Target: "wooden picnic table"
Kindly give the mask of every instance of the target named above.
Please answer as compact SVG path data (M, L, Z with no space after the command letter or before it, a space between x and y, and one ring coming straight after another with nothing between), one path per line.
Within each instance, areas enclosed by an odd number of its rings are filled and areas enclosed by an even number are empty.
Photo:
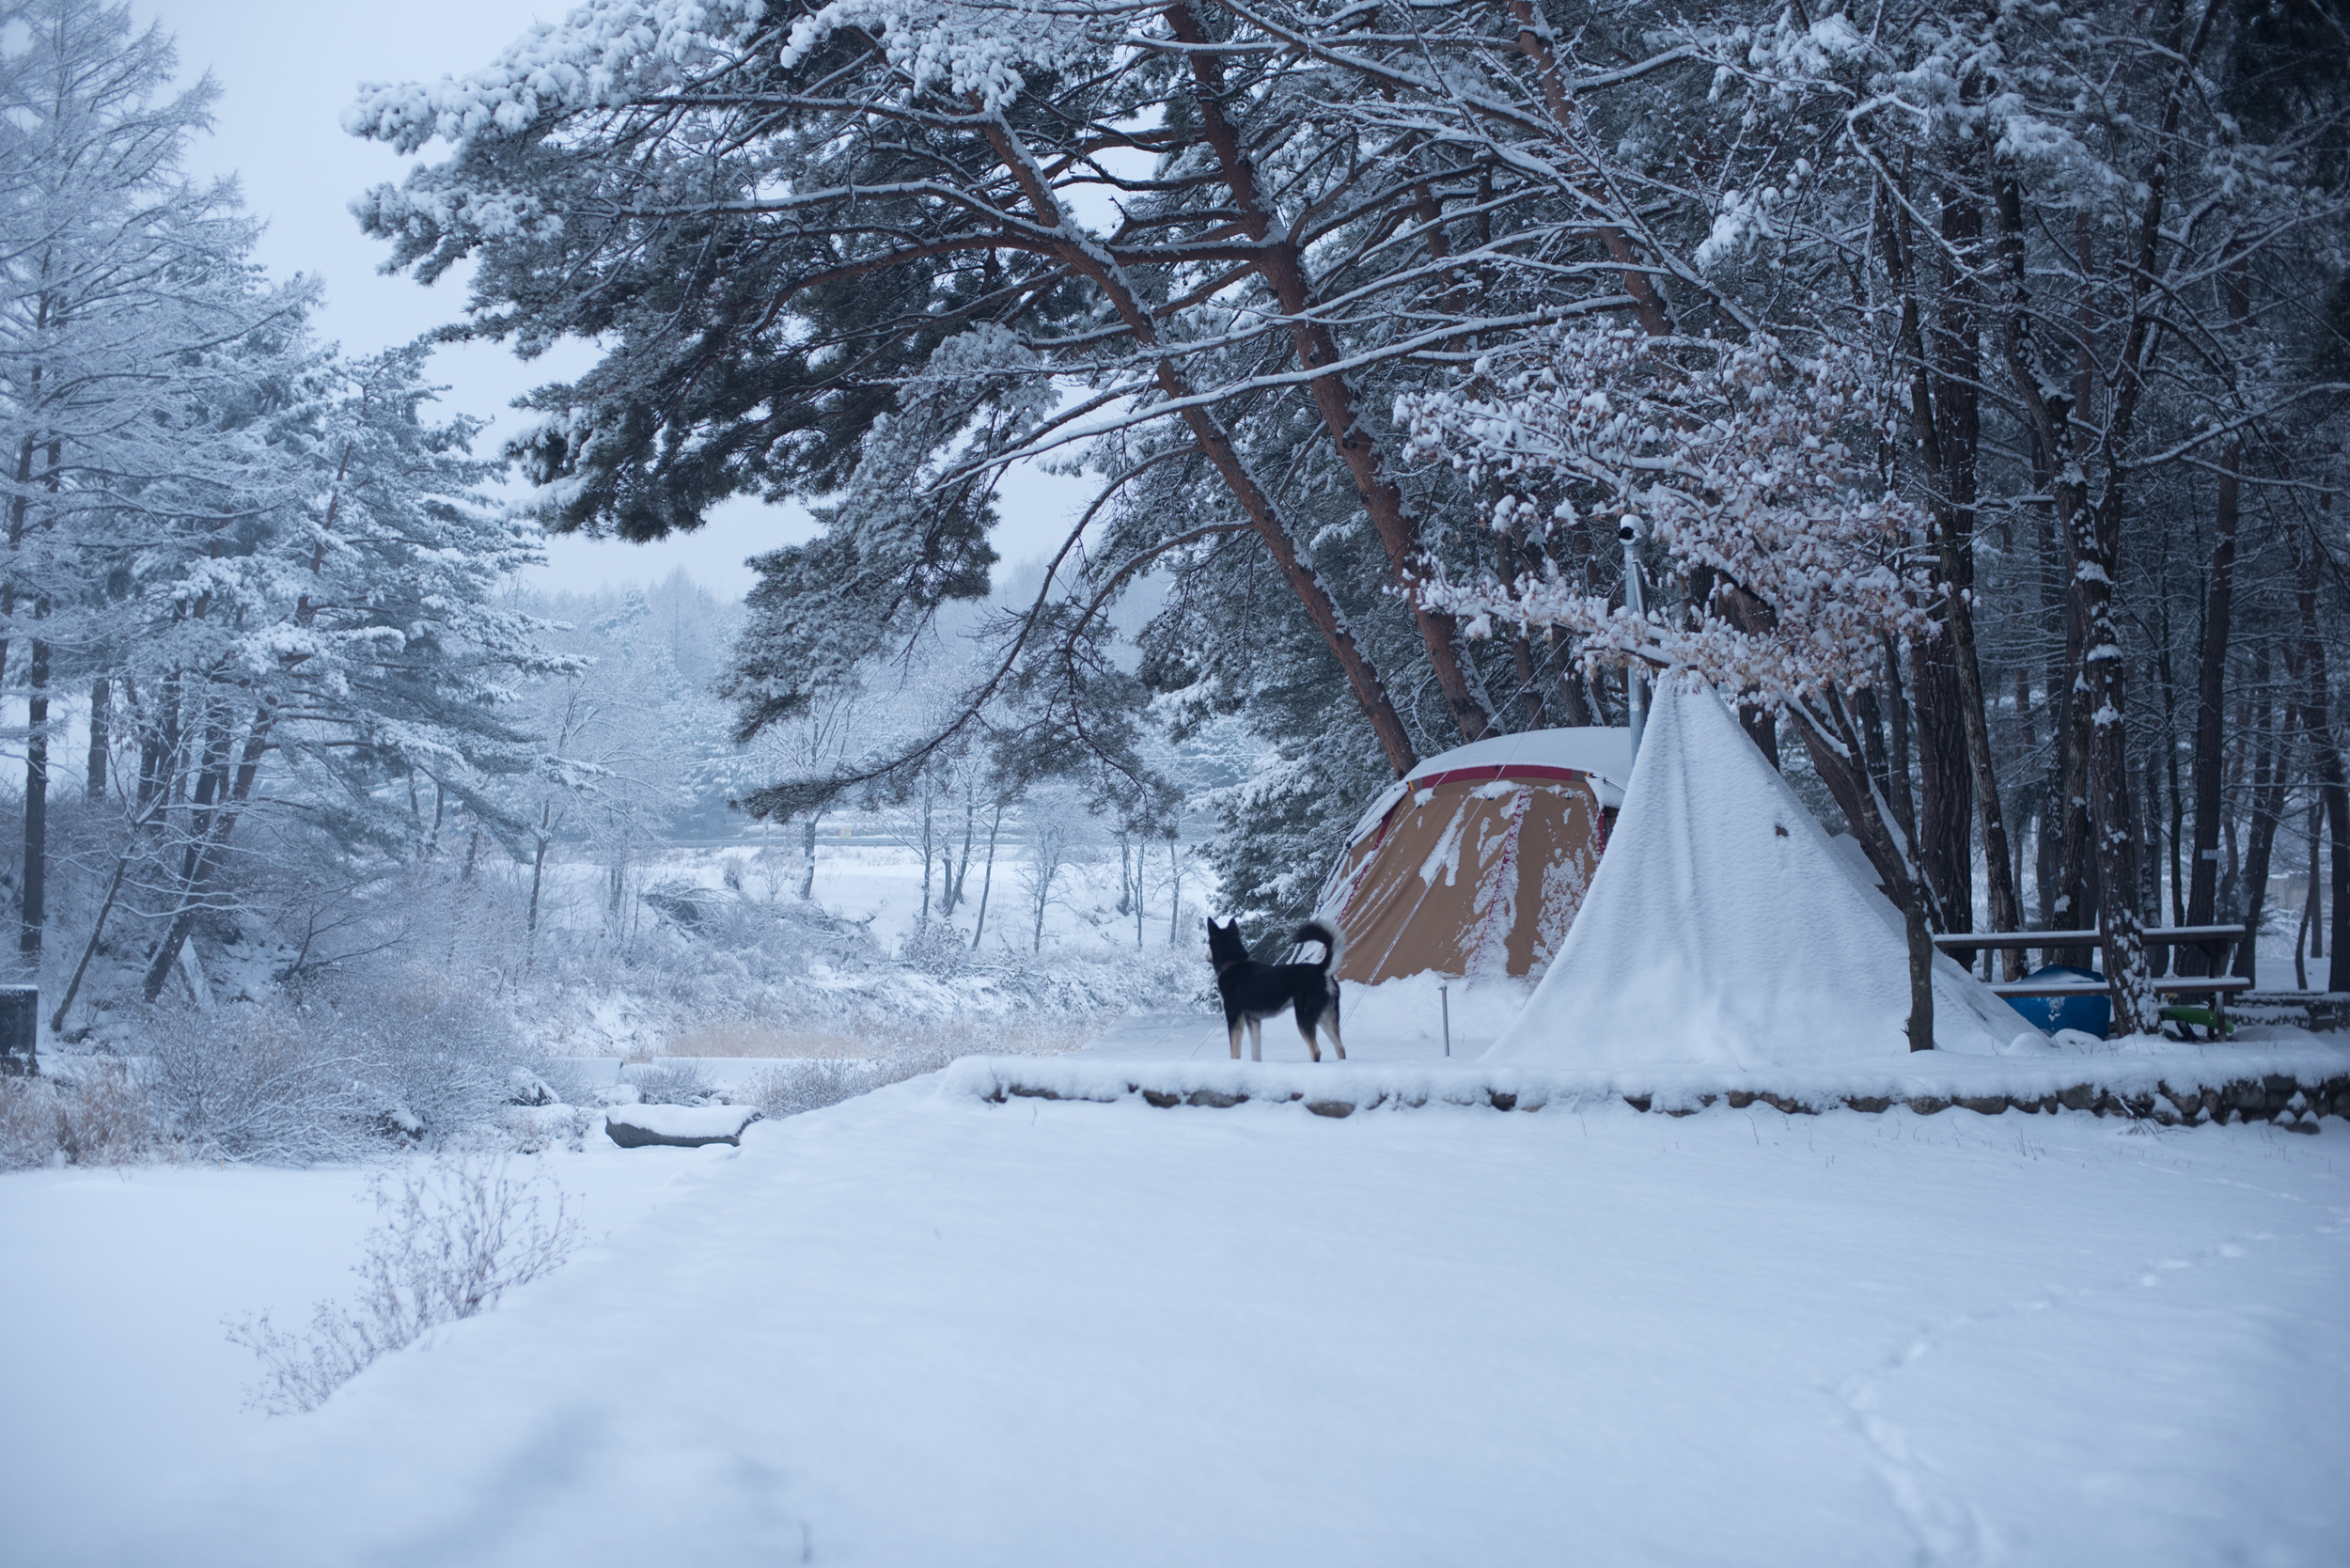
M1951 933L1936 934L1932 938L1939 949L1971 955L1975 950L2083 948L2101 946L2103 933L2093 929L2008 933ZM2235 946L2247 937L2247 928L2241 924L2148 928L2140 936L2148 947L2198 946L2205 949L2215 972L2230 964ZM2211 1027L2216 1039L2224 1027L2225 997L2252 986L2251 979L2218 972L2197 976L2155 976L2152 981L2157 996L2210 997L2213 1010ZM2111 983L2068 979L1992 983L1991 990L2003 997L2054 997L2111 993Z

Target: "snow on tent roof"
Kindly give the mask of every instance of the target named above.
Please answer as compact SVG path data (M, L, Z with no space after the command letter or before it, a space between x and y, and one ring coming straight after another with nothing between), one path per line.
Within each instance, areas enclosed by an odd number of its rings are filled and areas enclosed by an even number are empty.
M1909 986L1901 914L1841 852L1714 696L1663 681L1606 853L1562 947L1518 1018L1485 1058L1595 1066L1674 1063L1751 1067L1885 1059L1904 1055ZM2018 1017L1995 994L1948 958L1937 958L1934 978L1936 1048L1967 1054L1998 1054L2018 1034Z
M1632 771L1630 730L1622 728L1582 727L1535 729L1473 742L1423 760L1373 801L1348 836L1349 847L1376 827L1406 792L1447 775L1479 772L1495 778L1528 776L1540 770L1562 770L1590 775L1604 785L1599 793L1605 806L1620 804L1622 788Z

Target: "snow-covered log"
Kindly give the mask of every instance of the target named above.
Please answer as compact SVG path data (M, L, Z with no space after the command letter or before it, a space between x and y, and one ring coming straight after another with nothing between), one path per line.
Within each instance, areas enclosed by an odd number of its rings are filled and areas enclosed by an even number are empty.
M659 1105L615 1107L606 1113L606 1131L614 1142L626 1149L651 1146L697 1147L716 1143L739 1146L742 1130L761 1116L758 1108L749 1106L687 1106Z

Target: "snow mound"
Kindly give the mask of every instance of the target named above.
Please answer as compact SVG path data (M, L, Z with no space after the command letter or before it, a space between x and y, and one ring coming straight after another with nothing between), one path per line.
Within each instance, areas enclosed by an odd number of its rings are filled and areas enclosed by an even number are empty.
M1725 1069L1875 1061L1906 1055L1907 961L1901 917L1869 873L1840 850L1715 697L1663 681L1607 850L1565 943L1519 1019L1488 1052L1486 1059L1583 1067L1687 1064ZM1993 993L1950 959L1937 957L1935 980L1936 1050L1977 1056L2003 1054L2014 1043L2022 1020Z

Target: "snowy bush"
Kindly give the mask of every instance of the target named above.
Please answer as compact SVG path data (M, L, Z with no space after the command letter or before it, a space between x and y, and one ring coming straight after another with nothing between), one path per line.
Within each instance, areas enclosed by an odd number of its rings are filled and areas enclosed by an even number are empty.
M0 1168L18 1169L47 1164L57 1149L55 1093L51 1085L39 1078L15 1074L0 1076Z
M130 1065L112 1058L98 1058L78 1061L71 1076L59 1084L58 1148L70 1165L118 1165L147 1158L154 1144L152 1099L146 1085Z
M309 1411L378 1357L405 1347L434 1327L494 1308L504 1293L560 1267L579 1241L580 1224L566 1197L541 1172L517 1178L505 1161L446 1161L377 1179L370 1195L381 1218L363 1241L358 1305L317 1302L307 1333L293 1335L275 1329L266 1313L228 1325L229 1340L253 1351L262 1363L261 1380L250 1392L253 1405L274 1415Z
M740 1102L758 1106L765 1117L776 1119L836 1105L878 1087L946 1065L946 1060L924 1058L920 1065L901 1061L906 1070L886 1076L882 1063L873 1058L813 1058L779 1064L747 1079L733 1096Z
M690 1061L662 1061L641 1070L632 1081L639 1104L652 1105L700 1105L710 1104L718 1098L718 1090L700 1064Z
M154 1014L148 1042L148 1079L160 1133L203 1157L290 1164L352 1157L388 1138L439 1138L499 1118L520 1054L507 1017L455 984L413 970L346 980L294 1000Z
M412 1117L427 1136L444 1136L493 1116L511 1094L511 1075L520 1062L518 1046L509 1016L459 985L420 970L405 970L383 977L349 981L319 995L331 1010L330 1017L320 1021L318 1001L312 1001L309 1015L324 1036L354 1059L376 1117Z
M360 1062L325 1030L315 1029L294 1007L238 1005L211 1013L164 1012L154 1017L148 1041L148 1078L162 1136L200 1157L293 1164L354 1157L373 1141L363 1121L375 1104L358 1080Z
M1016 1024L968 1020L946 1027L901 1028L885 1039L870 1042L870 1055L812 1057L782 1061L747 1080L729 1096L736 1104L755 1105L771 1119L830 1106L868 1091L943 1069L961 1057L976 1055L1054 1055L1074 1050L1107 1027L1107 1015L1088 1014L1072 1017L1028 1017Z
M73 1165L116 1165L145 1158L153 1146L151 1106L144 1083L122 1063L102 1059L76 1063L76 1071L60 1077L0 1076L0 1169L25 1168L60 1161Z
M920 973L938 979L950 979L971 968L974 956L966 934L949 921L932 918L921 920L901 943L900 952L901 961Z

